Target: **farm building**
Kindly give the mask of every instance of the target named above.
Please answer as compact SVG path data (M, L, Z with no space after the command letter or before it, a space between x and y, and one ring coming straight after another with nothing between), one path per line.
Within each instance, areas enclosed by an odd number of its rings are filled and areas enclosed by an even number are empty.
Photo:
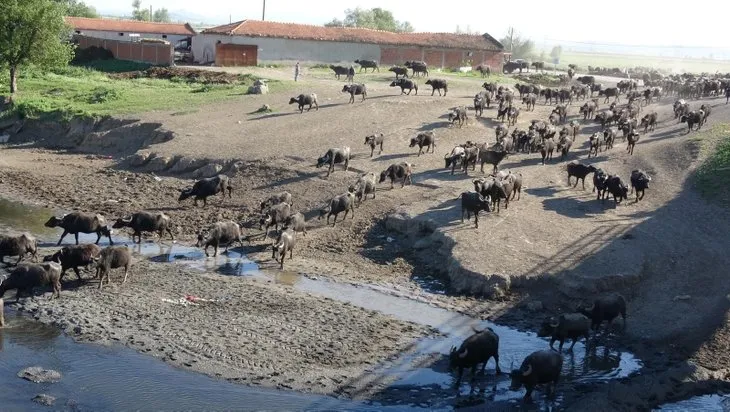
M435 67L455 67L485 63L495 68L501 68L503 45L488 34L480 35L445 33L396 33L362 28L330 27L251 20L245 20L226 25L205 29L193 38L192 51L194 60L199 63L214 63L219 66L234 66L257 65L260 61L273 62L280 61L341 62L352 62L357 59L375 60L384 65L402 64L407 60L422 60Z
M130 20L104 19L73 17L66 17L66 23L72 27L76 35L108 40L123 41L135 41L141 38L156 39L163 39L168 41L175 47L185 47L185 43L189 44L196 32L189 24L177 23L164 23Z

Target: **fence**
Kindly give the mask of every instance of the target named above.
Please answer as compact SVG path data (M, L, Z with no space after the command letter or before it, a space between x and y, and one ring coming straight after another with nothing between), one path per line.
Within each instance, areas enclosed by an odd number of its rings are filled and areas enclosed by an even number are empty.
M103 39L79 35L73 37L77 41L79 49L85 49L94 46L103 48L111 51L115 58L121 60L126 60L149 63L156 65L172 65L174 61L174 48L172 44L168 44L137 42L112 40Z

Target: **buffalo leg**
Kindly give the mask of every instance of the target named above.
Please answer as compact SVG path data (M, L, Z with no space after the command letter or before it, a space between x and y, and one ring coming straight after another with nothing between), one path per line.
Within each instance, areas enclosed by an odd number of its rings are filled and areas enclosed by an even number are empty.
M68 231L66 230L64 230L57 244L57 246L60 246L64 238L68 233Z
M16 266L18 266L22 259L23 259L23 255L24 255L22 252L19 256L19 257L15 265Z
M465 211L462 207L461 219L461 223L464 223L464 215Z
M123 282L121 283L125 283L127 281L128 273L129 266L127 264L124 268L124 275Z
M575 337L573 340L573 341L569 349L567 350L572 352L575 345L578 339L578 337Z
M83 282L83 280L77 267L74 267L72 268L77 276L78 280L81 282ZM63 275L62 276L63 278Z

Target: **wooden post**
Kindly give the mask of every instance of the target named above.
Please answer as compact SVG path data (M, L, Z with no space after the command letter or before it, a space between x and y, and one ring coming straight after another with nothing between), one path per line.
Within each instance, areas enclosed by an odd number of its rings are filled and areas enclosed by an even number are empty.
M3 327L4 327L4 302L2 298L0 298L0 328Z

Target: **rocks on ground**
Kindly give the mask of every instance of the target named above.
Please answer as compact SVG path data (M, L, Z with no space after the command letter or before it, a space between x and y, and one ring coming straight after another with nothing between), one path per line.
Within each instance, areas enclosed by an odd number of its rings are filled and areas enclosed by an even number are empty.
M61 376L60 372L53 370L48 369L44 369L38 366L34 366L23 369L19 372L17 376L24 379L31 381L35 383L53 383L57 382L61 380Z
M56 400L56 398L52 396L45 394L40 394L35 396L32 400L33 401L42 405L49 406L53 406Z

